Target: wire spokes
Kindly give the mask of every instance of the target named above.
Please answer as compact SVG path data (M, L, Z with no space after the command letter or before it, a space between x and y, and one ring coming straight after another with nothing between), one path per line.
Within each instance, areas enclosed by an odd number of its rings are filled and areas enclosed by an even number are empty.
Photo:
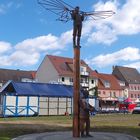
M72 8L73 10L73 7L62 0L38 0L38 4L39 4L44 8L49 11L53 12L54 14L58 15L58 19L56 19L64 22L68 22L67 21L71 20L70 12Z
M71 20L71 13L73 9L74 11L74 7L73 7L62 0L37 0L40 5L47 10L50 11L58 16L57 20L65 22L69 22L67 21ZM80 11L80 14L84 14L85 18L85 20L89 20L90 19L94 20L105 19L113 15L114 14L116 14L112 11L100 11L86 12Z
M69 5L67 4L61 0L38 0L38 3L42 6L47 10L51 11L54 10L52 11L56 13L57 14L61 14L56 10L61 10L62 11L69 8L66 7L66 5Z
M86 12L85 15L88 19L98 20L101 19L105 19L112 16L112 15L116 13L112 11L96 11L94 12Z

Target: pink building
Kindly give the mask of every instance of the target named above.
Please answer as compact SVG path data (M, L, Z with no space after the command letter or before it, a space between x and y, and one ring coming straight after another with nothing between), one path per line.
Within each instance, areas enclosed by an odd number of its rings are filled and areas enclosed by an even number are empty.
M124 98L124 94L123 90L124 91L121 87L119 83L119 82L114 75L110 74L105 74L97 73L98 81L98 90L99 94L98 94L100 102L100 103L101 108L105 108L109 109L107 108L111 109L110 108L114 109L118 107L118 102L120 98Z
M126 87L127 87L128 93L128 97L132 99L132 101L140 101L140 74L135 68L123 67L119 66L115 66L112 73L117 79L124 82Z

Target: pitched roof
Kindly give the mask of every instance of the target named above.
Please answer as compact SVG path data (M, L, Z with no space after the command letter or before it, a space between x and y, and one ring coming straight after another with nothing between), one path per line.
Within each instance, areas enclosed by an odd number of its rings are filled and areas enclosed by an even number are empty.
M115 67L112 73L114 75L120 80L125 80L127 83L132 84L140 84L140 73L136 70L138 69L128 67L116 66Z
M118 81L115 76L111 74L107 74L97 73L98 79L99 80L98 83L98 88L101 89L106 89L117 90L121 90L121 88ZM110 85L107 87L105 85L106 83Z
M95 78L98 78L98 73L95 69L95 72L94 69L91 73L91 76Z
M0 69L0 82L4 83L8 81L8 80L21 81L22 78L34 79L34 77L35 71L27 71L19 70L5 69Z
M59 74L59 75L64 76L73 76L73 59L71 58L57 56L47 55L47 56L52 63ZM90 73L92 73L92 69L82 60L81 61L81 66L83 66L87 67L87 71Z
M55 97L72 97L73 95L73 88L72 86L56 84L37 83L27 82L18 82L10 81L6 83L2 88L1 90L0 88L0 94L5 94L6 92L6 94L22 96L38 96Z

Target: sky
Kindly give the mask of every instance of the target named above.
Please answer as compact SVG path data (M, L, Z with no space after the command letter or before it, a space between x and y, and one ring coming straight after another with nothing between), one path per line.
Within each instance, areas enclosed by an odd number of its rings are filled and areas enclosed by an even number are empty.
M56 20L58 16L46 10L37 3L37 0L0 0L0 68L10 69L33 70L37 70L42 61L46 55L53 55L73 58L72 33L73 28L73 24L72 20L66 23ZM65 0L65 2L74 7L79 6L81 10L85 12L92 11L97 11L112 10L116 13L114 15L106 19L94 20L84 20L83 24L81 42L81 58L94 70L96 70L101 73L112 73L112 67L117 65L118 66L135 67L140 73L140 5L140 0Z

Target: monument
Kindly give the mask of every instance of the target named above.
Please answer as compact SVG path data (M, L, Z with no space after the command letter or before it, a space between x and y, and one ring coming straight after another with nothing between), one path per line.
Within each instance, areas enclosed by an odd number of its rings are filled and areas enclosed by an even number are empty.
M80 50L81 46L80 41L82 30L82 23L84 20L93 19L93 20L104 19L113 15L115 13L112 11L99 11L87 12L81 11L79 6L76 6L74 7L68 4L62 0L38 0L38 4L39 4L48 11L52 12L53 13L57 16L57 19L58 21L67 22L71 20L73 20L73 47L74 51L73 66L73 77L74 81L73 85L74 87L73 100L73 137L80 137L80 120L79 113L80 109L79 105L80 93Z

